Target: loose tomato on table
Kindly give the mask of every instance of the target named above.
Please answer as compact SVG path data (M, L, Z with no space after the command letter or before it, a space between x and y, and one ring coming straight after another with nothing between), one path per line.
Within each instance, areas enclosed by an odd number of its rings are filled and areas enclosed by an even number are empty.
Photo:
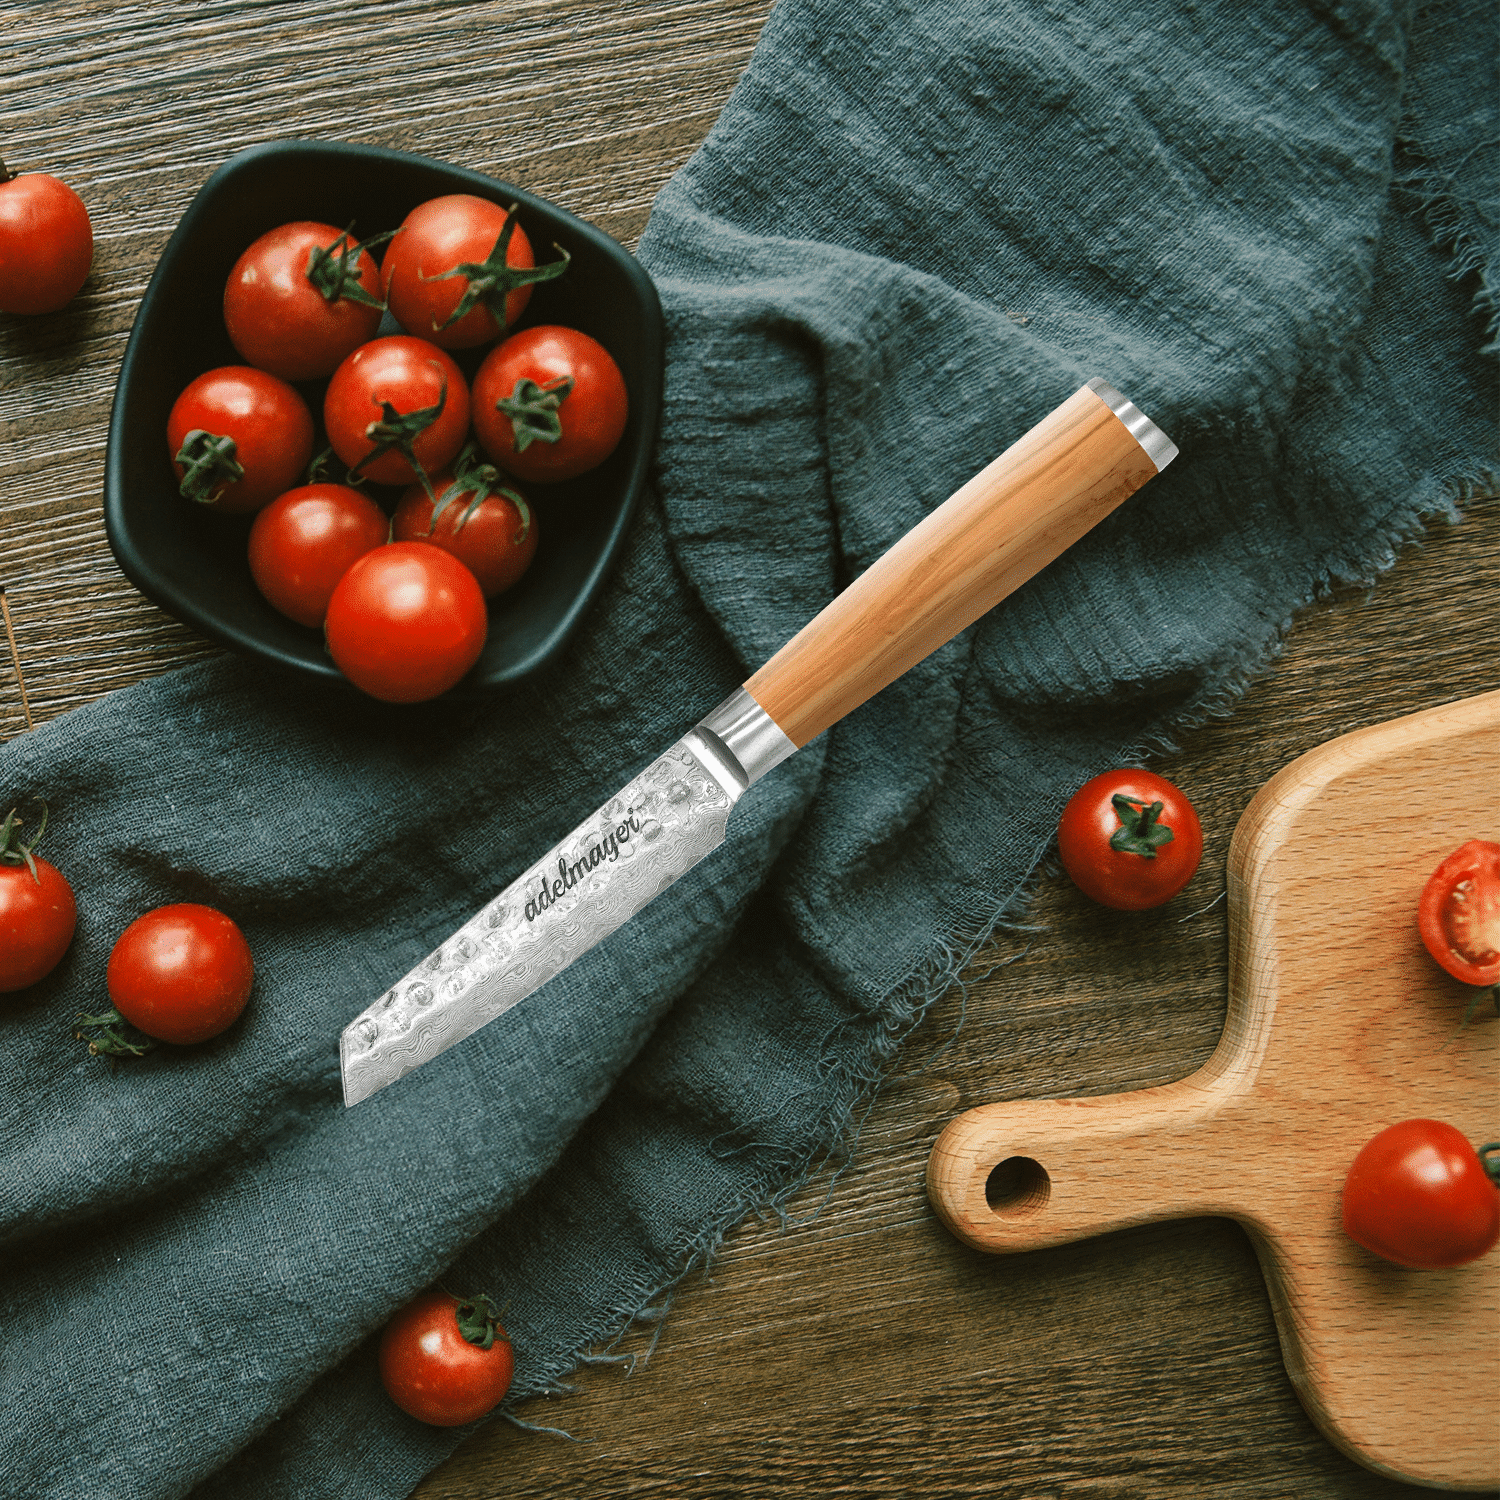
M1373 1137L1354 1158L1343 1188L1342 1215L1344 1230L1362 1247L1408 1269L1435 1269L1459 1266L1488 1252L1500 1239L1500 1200L1490 1156L1500 1153L1500 1145L1487 1145L1477 1152L1463 1133L1448 1123L1430 1119L1413 1119L1394 1124Z
M286 381L253 366L225 366L201 374L180 393L169 414L166 440L183 497L226 513L250 513L296 485L311 459L314 437L313 418L301 396Z
M484 1295L463 1300L439 1289L421 1294L394 1316L382 1333L378 1358L382 1382L394 1402L407 1414L432 1426L459 1426L478 1420L496 1407L510 1387L514 1371L514 1353L493 1301Z
M1201 862L1203 843L1200 821L1190 801L1173 783L1143 769L1116 769L1095 777L1077 791L1065 807L1058 830L1059 856L1068 874L1086 895L1104 905L1121 910L1144 910L1164 904L1188 884Z
M305 626L320 626L323 622L333 590L348 568L360 557L387 541L391 522L370 497L349 486L323 482L300 486L283 494L257 514L248 539L248 559L252 576L260 592L280 613Z
M20 841L21 820L13 807L0 824L0 992L18 991L40 981L58 965L72 938L76 927L76 901L69 882L53 865L33 852L45 832L48 813L44 801L37 833L27 844Z
M1418 903L1418 928L1428 952L1446 971L1464 983L1481 987L1500 983L1500 843L1477 839L1468 841L1443 860L1427 881Z
M217 909L197 903L175 903L154 909L133 921L117 939L107 964L106 983L110 999L119 1015L150 1038L180 1046L206 1041L228 1028L243 1012L253 985L254 967L250 949L237 923ZM96 1025L108 1018L84 1017L82 1021Z
M395 233L383 256L380 275L390 312L406 331L450 349L474 348L498 337L524 311L534 284L555 278L567 268L569 256L559 249L561 259L536 267L532 247L515 213L474 195L454 194L431 199L412 210Z
M86 207L74 191L49 173L12 173L0 161L0 312L37 315L58 311L80 290L91 268L93 253L92 227Z
M474 378L473 397L475 434L494 463L523 479L547 483L573 478L600 465L618 445L628 418L628 393L617 363L598 341L575 329L543 324L515 334L490 352Z
M379 484L406 485L441 470L455 459L469 427L470 403L468 385L453 358L430 341L406 335L391 335L368 342L349 355L336 369L325 392L323 413L328 439L339 459L353 472Z
M412 704L433 698L455 685L478 659L484 647L488 624L485 600L474 575L451 554L425 541L396 541L365 554L350 567L332 593L324 623L325 637L335 664L353 684L380 701Z
M451 470L432 479L437 505L421 485L410 486L401 497L392 520L392 533L396 540L423 540L448 551L473 572L486 598L494 597L514 585L530 566L538 545L538 521L522 493L492 466L479 461L469 447Z
M349 232L315 221L293 221L259 236L240 256L226 282L223 300L224 321L232 344L245 362L290 382L325 378L358 346L374 338L384 310L379 267L368 245L353 243Z

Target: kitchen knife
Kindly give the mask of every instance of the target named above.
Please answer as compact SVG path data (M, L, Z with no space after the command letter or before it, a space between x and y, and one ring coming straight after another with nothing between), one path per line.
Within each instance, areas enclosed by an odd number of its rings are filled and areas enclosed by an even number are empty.
M1038 572L1176 457L1176 445L1113 387L1098 378L1088 382L898 541L736 691L348 1025L339 1042L345 1104L353 1105L423 1064L523 1000L630 918L722 842L730 812L748 786L946 642Z

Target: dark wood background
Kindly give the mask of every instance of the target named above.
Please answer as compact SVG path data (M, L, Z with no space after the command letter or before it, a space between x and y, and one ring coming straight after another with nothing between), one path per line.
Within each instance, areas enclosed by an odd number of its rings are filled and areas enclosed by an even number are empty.
M571 1431L574 1442L492 1425L419 1488L421 1500L585 1496L892 1496L1059 1500L1190 1497L1393 1500L1426 1492L1374 1476L1332 1448L1310 1423L1285 1376L1264 1283L1246 1235L1221 1219L1162 1225L1030 1257L989 1258L960 1246L933 1219L922 1188L927 1149L954 1113L989 1100L1136 1088L1186 1075L1208 1058L1223 1022L1226 976L1223 858L1236 818L1263 781L1306 748L1363 725L1499 686L1500 501L1478 497L1459 526L1436 523L1374 588L1343 587L1301 613L1281 658L1228 717L1184 736L1180 753L1155 763L1196 799L1208 833L1204 867L1190 890L1162 912L1124 919L1087 904L1062 877L1045 880L1033 911L1038 932L1001 939L916 1035L841 1171L825 1170L794 1203L790 1226L752 1221L731 1236L713 1268L683 1286L647 1363L584 1371L576 1396L529 1403L524 1417ZM158 253L193 192L226 157L247 144L297 135L370 142L423 152L497 175L553 198L633 246L658 188L704 136L746 63L769 6L764 0L334 4L329 0L260 4L0 0L0 155L15 168L53 170L83 194L97 226L96 268L79 300L51 319L0 318L0 564L36 721L216 649L136 595L110 558L99 508L109 404L126 334ZM0 654L0 738L25 731L8 654ZM1491 1392L1476 1392L1476 1420L1491 1420ZM644 1355L652 1335L644 1329L623 1345Z

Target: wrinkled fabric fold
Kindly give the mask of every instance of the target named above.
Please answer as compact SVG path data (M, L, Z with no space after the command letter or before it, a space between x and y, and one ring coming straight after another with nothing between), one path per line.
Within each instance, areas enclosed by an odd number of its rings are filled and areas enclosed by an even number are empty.
M1427 516L1449 514L1494 462L1491 337L1494 161L1467 151L1477 129L1495 137L1493 67L1479 7L1158 5L781 0L709 140L660 194L638 253L659 285L669 329L666 409L653 486L616 575L562 663L484 706L393 711L313 691L235 659L213 660L119 692L0 747L0 793L52 804L47 850L79 892L79 934L57 974L0 1008L0 1406L7 1414L0 1494L44 1498L402 1496L462 1438L404 1418L380 1392L372 1338L392 1309L436 1278L509 1301L519 1400L547 1390L707 1256L734 1222L792 1192L974 946L1022 901L1069 793L1091 774L1218 710L1272 657L1290 615L1332 578L1373 575ZM336 1037L344 1023L758 666L848 581L999 451L1094 374L1118 386L1178 442L1182 457L1048 571L747 793L719 852L535 997L352 1112L339 1102ZM257 986L242 1022L215 1043L110 1069L67 1039L74 1013L98 1006L109 945L134 914L169 900L206 900L236 917L257 955ZM107 1320L107 1346L76 1337Z

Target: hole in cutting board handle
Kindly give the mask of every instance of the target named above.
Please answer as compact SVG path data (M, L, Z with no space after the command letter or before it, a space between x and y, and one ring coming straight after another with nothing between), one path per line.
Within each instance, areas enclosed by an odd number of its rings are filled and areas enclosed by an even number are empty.
M1051 1187L1050 1177L1043 1166L1033 1158L1022 1156L1011 1156L998 1163L988 1175L985 1187L986 1202L995 1215L1007 1218L1027 1218L1041 1212L1050 1197Z

